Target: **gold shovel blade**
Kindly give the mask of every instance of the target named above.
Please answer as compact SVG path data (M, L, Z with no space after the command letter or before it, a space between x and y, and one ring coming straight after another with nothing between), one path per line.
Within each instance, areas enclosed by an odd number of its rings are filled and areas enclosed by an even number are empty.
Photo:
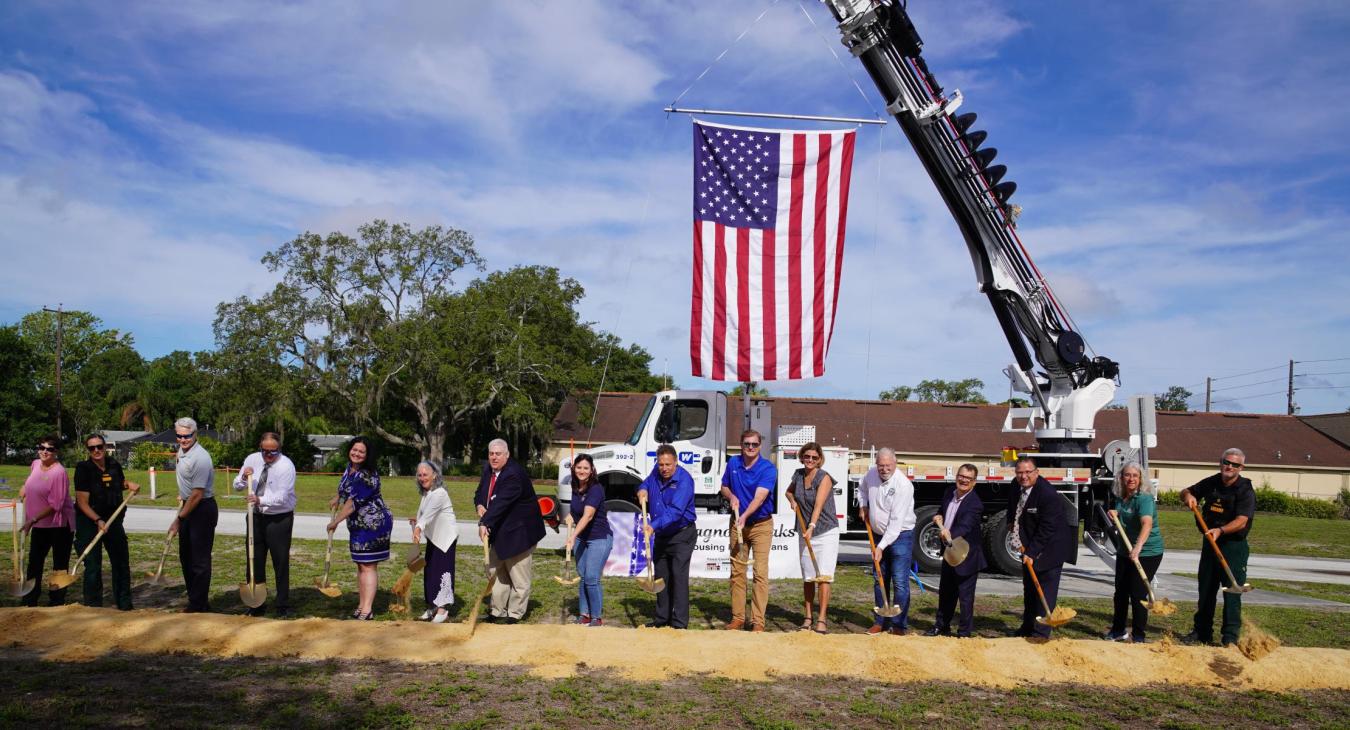
M833 575L818 575L810 580L810 582L819 583L823 584L826 583L833 583Z
M1063 626L1073 620L1076 616L1076 612L1074 609L1058 606L1051 611L1050 617L1037 616L1036 621L1041 624L1053 627Z
M1141 605L1159 616L1169 616L1177 612L1178 607L1167 598L1160 598L1154 601L1140 601Z
M878 607L874 606L874 612L879 616L889 618L899 615L901 609L897 606L888 606Z
M48 586L50 590L59 590L67 587L74 583L76 578L74 574L66 571L58 570L53 573L49 579Z
M266 602L267 594L267 589L266 584L250 584L246 583L239 585L239 590L241 601L245 605L250 608L258 608Z
M342 596L342 590L337 584L324 581L320 579L315 579L315 585L320 593L331 598L336 598Z
M665 585L664 580L659 578L655 579L650 579L643 577L639 577L637 581L640 587L646 592L653 594L658 594L664 589Z

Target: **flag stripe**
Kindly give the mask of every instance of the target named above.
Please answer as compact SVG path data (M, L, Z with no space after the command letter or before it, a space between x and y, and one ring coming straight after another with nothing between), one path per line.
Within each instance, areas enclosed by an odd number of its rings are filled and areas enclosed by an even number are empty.
M751 129L695 122L694 268L690 340L692 374L717 380L763 381L822 376L837 312L841 281L848 188L855 138L855 132L799 132Z

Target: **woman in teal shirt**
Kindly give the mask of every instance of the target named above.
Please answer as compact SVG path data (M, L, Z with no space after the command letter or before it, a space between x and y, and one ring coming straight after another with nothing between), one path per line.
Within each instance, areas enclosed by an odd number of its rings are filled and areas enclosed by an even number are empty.
M1144 643L1148 612L1143 603L1148 599L1148 587L1140 577L1132 561L1138 560L1151 582L1159 567L1163 554L1163 541L1157 521L1156 501L1151 490L1144 490L1142 470L1139 464L1131 462L1123 466L1117 473L1113 489L1115 508L1109 511L1113 517L1118 517L1132 546L1132 552L1126 555L1122 544L1117 552L1115 571L1114 613L1111 629L1103 637L1108 640ZM1131 631L1125 631L1127 614L1132 611Z

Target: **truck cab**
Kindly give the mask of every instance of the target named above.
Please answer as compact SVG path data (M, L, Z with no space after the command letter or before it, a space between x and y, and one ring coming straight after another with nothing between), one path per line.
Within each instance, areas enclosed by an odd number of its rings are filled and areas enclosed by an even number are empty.
M717 391L670 390L657 393L650 398L630 437L625 442L605 444L580 451L593 459L599 480L613 509L622 509L626 504L636 511L636 489L654 467L657 447L665 442L675 447L680 467L689 472L695 484L695 507L716 510L720 504L719 488L726 461L727 395ZM558 499L565 504L571 501L571 466L573 457L569 456L559 464Z

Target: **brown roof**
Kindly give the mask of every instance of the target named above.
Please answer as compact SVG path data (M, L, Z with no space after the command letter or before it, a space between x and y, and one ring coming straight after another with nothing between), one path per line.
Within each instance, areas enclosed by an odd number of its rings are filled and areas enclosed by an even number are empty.
M1338 413L1298 417L1303 422L1344 446L1350 447L1350 412L1345 413Z
M775 397L756 398L770 405L774 425L815 425L819 442L859 449L888 446L909 454L952 454L996 457L1005 446L1028 447L1035 444L1032 434L1002 433L1005 406ZM1223 450L1235 446L1244 451L1250 464L1350 468L1350 448L1296 417L1277 415L1174 412L1158 413L1158 447L1150 450L1152 460L1203 463L1216 462ZM588 422L578 423L576 400L568 399L555 420L554 443L605 443L628 439L651 394L606 392L601 398L592 438ZM1103 410L1097 418L1098 437L1092 445L1097 450L1113 439L1128 438L1127 412L1123 410ZM729 399L727 443L736 443L742 424L738 399Z

